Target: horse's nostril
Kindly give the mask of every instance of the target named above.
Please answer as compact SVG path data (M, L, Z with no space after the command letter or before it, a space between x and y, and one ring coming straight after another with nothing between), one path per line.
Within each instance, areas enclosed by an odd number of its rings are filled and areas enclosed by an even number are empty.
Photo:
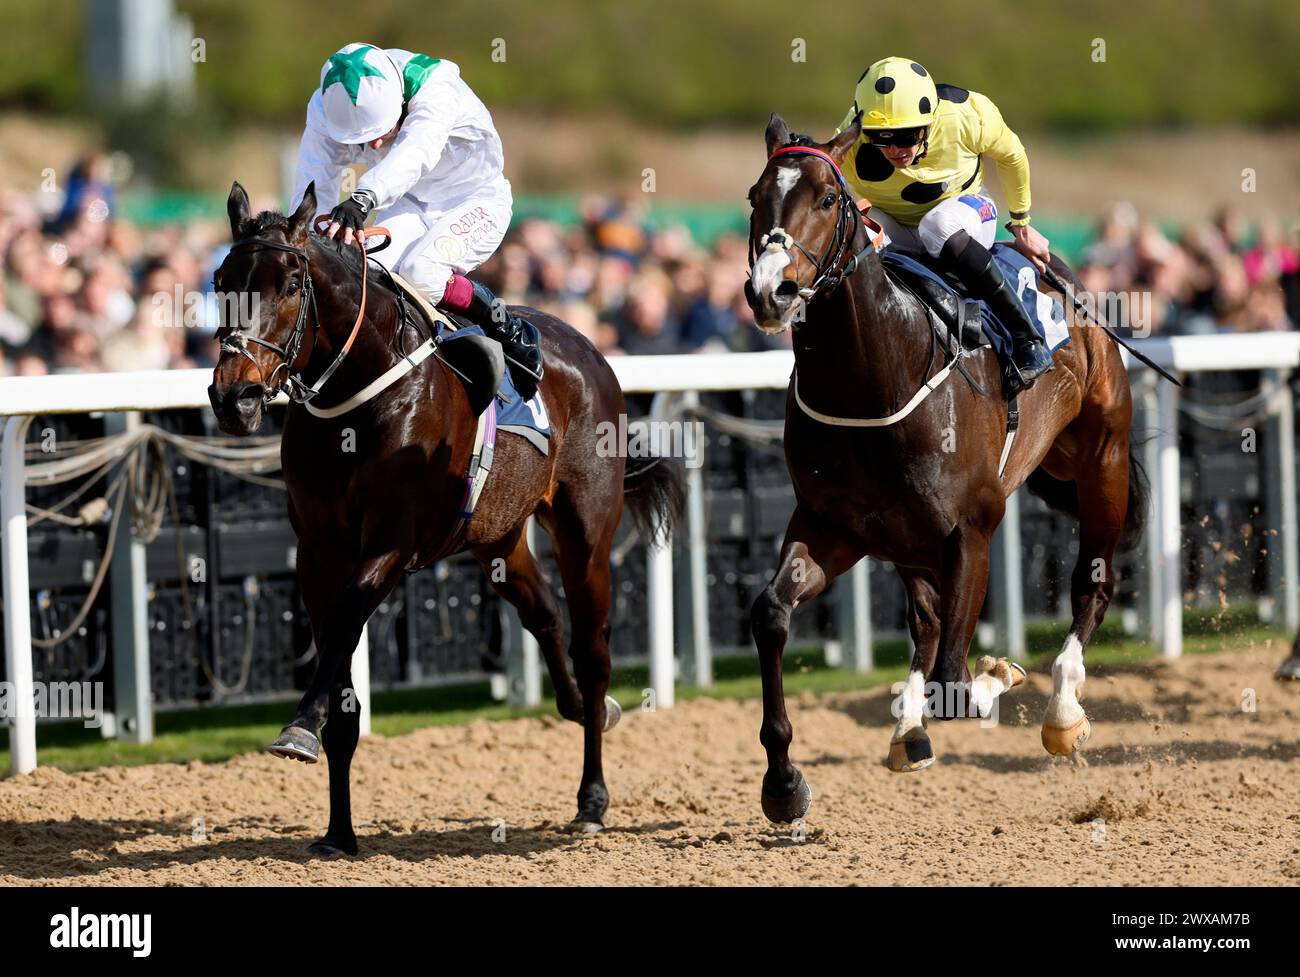
M263 390L260 384L249 383L244 385L235 393L234 402L237 409L245 413L253 411L260 406L263 398Z
M783 301L792 301L798 296L799 290L798 283L790 279L785 279L774 289L774 295L779 299Z

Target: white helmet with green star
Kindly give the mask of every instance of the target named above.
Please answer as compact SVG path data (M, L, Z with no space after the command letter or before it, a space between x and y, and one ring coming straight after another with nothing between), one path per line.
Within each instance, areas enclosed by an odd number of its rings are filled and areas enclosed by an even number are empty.
M328 135L336 142L355 145L368 142L386 134L399 122L403 104L403 83L399 73L391 60L383 50L369 44L355 43L346 46L329 58L322 68L320 85Z

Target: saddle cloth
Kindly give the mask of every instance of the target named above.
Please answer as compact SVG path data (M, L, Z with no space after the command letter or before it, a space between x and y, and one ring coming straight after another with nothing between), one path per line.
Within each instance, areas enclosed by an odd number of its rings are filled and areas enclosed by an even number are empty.
M497 420L499 429L521 435L546 455L551 431L540 389L530 401L522 402L514 383L512 372L514 368L507 360L507 368L501 384L495 393L498 401ZM482 328L464 319L438 311L418 289L395 272L388 272L394 284L411 301L443 344L459 335L487 336Z
M525 438L544 455L548 455L551 427L540 389L530 401L523 401L515 386L510 371L506 370L502 375L500 383L495 392L497 429L515 434ZM473 336L484 337L484 332L479 326L462 323L458 326L447 324L438 330L438 340L442 348L446 349L461 339Z
M1004 365L1009 362L1012 345L1011 334L984 302L974 300L961 291L948 279L914 253L888 248L880 256L888 273L904 279L921 298L926 301L951 329L957 303L965 302L977 304L984 338ZM1031 262L1010 245L996 242L990 251L1003 275L1012 286L1050 352L1070 341L1063 306L1054 296L1040 291L1038 275ZM963 340L963 345L970 349L969 334Z

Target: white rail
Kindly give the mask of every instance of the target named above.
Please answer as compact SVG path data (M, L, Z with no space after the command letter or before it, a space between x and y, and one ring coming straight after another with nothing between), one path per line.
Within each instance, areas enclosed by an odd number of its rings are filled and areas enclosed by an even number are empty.
M36 767L30 620L21 611L29 602L23 446L32 415L206 407L211 370L177 370L0 379L0 416L6 416L0 462L0 519L3 525L5 623L6 677L13 686L14 702L28 704L11 723L11 767L18 774ZM785 388L794 364L791 352L778 352L610 358L610 362L626 393L658 393L654 412L662 416L672 395L702 391ZM1158 607L1152 607L1166 656L1181 653L1181 601L1178 449L1176 415L1178 388L1160 382L1156 395L1159 404L1158 465L1153 477L1162 587ZM1288 370L1300 365L1300 333L1275 333L1222 336L1173 337L1138 341L1143 352L1165 368L1179 373L1243 369ZM664 547L648 552L651 671L658 706L672 704L675 665L674 603L672 595L671 549ZM1293 487L1282 499L1283 584L1293 592L1297 587L1296 506L1293 475L1281 483ZM1286 423L1279 461L1285 471L1294 472L1294 432ZM1287 602L1287 627L1295 627L1300 610L1293 599ZM703 598L704 580L692 580L692 600ZM707 649L692 648L692 661L707 660ZM136 602L144 601L144 580L134 590ZM693 577L702 572L703 561L691 561ZM361 700L368 705L369 689L358 689ZM855 652L869 662L869 647ZM1012 631L1022 630L1022 622L1012 621Z

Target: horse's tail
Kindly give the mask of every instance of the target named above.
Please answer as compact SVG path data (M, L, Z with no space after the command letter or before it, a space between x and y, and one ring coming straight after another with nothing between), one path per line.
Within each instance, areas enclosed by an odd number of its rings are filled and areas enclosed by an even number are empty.
M1134 548L1141 539L1149 509L1149 480L1132 447L1129 449L1129 481L1126 519L1120 542L1120 551L1128 553ZM1076 482L1058 480L1039 467L1026 480L1026 488L1053 509L1078 517L1079 512Z
M685 476L681 466L664 457L652 457L636 468L629 467L623 478L625 507L641 537L648 542L660 542L676 530L685 508L686 490Z

